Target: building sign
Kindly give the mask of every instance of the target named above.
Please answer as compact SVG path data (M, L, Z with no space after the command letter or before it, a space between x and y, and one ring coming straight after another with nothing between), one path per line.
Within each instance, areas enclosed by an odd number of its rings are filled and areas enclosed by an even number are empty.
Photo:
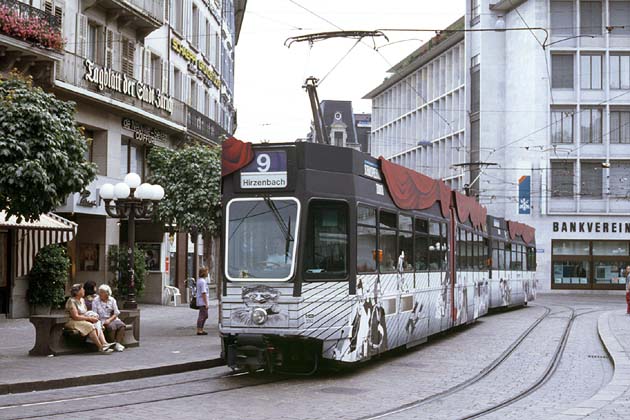
M287 158L286 151L256 151L254 158L251 163L241 170L240 186L244 189L278 189L287 187Z
M366 160L365 162L364 160L364 175L371 178L379 180L381 180L381 177L379 169L378 164Z
M198 58L196 53L186 47L177 39L173 37L171 44L173 50L186 60L189 64L189 69L197 74L207 85L212 84L217 88L220 88L221 84L219 76L214 69L203 62L203 60Z
M584 233L630 233L630 223L614 222L553 222L553 232Z
M134 120L127 118L123 118L122 123L122 127L133 132L133 139L148 144L155 144L168 145L168 138L167 134L157 129L139 123Z
M170 114L173 110L173 99L165 93L148 85L131 78L124 74L109 68L100 67L87 58L84 62L86 70L84 77L86 81L94 84L99 91L110 90L135 98L152 105L158 109L164 110Z
M518 193L519 197L518 208L518 214L528 215L531 214L531 176L521 176L518 180Z

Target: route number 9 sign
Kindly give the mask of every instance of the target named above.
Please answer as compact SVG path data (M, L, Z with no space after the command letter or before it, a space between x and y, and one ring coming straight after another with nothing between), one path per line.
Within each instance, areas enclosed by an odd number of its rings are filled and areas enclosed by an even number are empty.
M251 163L241 170L240 187L243 189L281 189L287 187L287 158L286 151L282 150L262 151L255 151L254 158Z

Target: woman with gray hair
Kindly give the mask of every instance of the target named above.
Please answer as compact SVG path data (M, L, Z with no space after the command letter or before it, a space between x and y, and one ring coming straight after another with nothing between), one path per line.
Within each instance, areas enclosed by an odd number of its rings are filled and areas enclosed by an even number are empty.
M94 344L98 347L100 352L112 352L110 348L114 343L107 343L102 331L101 324L98 317L92 312L88 311L83 298L85 293L83 286L80 284L74 284L71 289L71 297L67 300L65 308L69 315L70 319L65 325L65 328L77 330L83 337L88 336Z
M125 348L122 344L125 333L125 323L121 321L118 317L120 314L116 300L112 295L112 291L109 285L103 284L98 289L98 295L94 300L92 304L92 308L98 315L109 336L115 343L114 350L121 353Z

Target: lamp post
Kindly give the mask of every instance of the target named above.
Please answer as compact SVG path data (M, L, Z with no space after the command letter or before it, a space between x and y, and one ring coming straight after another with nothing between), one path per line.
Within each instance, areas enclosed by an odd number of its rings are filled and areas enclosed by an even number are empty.
M153 185L146 183L142 183L139 175L135 173L129 173L125 176L124 181L114 185L107 183L100 188L100 197L105 201L105 210L110 217L128 221L128 237L127 244L129 281L127 298L124 304L124 309L137 309L135 293L134 253L135 245L135 220L149 220L155 212L159 202L164 196L164 189L159 185Z

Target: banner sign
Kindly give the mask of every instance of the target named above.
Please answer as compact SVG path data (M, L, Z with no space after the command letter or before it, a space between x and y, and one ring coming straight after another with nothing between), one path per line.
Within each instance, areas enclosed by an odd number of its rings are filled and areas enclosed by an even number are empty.
M281 189L287 187L287 155L285 150L276 150L274 151L255 151L254 158L251 163L241 170L240 177L240 187L243 189Z
M531 176L521 176L518 180L518 214L528 215L531 214Z

